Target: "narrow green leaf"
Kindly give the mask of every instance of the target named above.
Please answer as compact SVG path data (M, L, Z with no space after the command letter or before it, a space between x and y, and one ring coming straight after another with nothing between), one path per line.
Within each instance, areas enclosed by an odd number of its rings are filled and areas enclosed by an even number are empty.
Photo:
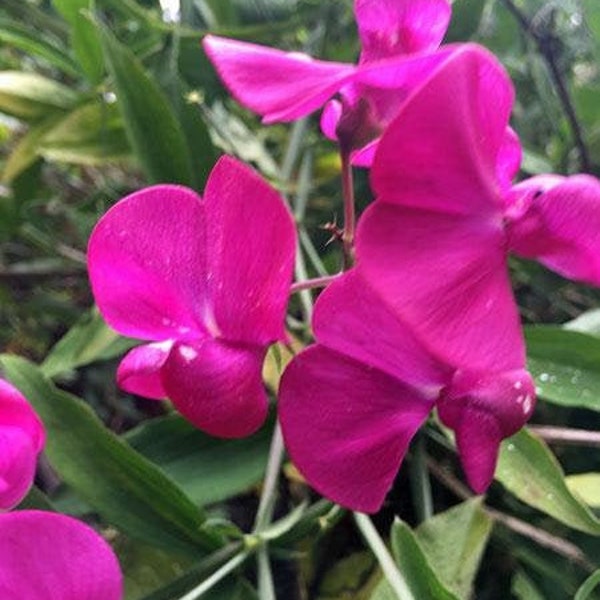
M518 600L545 600L543 595L528 576L521 570L516 572L513 578L511 591Z
M35 120L43 117L47 117L50 112L67 110L76 104L80 98L78 94L69 88L57 82L37 74L17 71L0 71L0 111L15 117L26 120Z
M535 379L539 395L547 401L566 406L575 406L600 411L600 338L582 333L551 326L531 326L525 328L525 333L528 352L528 367Z
M523 502L544 512L572 528L596 535L600 535L600 522L586 506L570 492L565 482L564 473L554 455L542 440L524 428L502 444L501 450L495 477L512 493Z
M203 505L220 501L241 493L261 481L265 471L272 431L272 422L252 436L242 439L223 440L206 435L177 415L172 415L164 418L154 419L142 424L127 434L126 439L135 449L159 466L199 505Z
M578 590L573 600L587 600L600 583L600 570L597 570L585 580L581 587Z
M458 505L425 521L415 532L418 540L434 571L447 588L460 598L467 599L471 597L473 583L492 528L492 521L482 508L481 498L474 498Z
M114 37L108 28L98 24L107 68L114 82L118 105L121 111L130 142L149 180L154 183L167 182L191 185L193 180L185 136L163 92L155 83L134 55Z
M91 21L86 17L85 12L92 12L94 7L94 0L52 0L53 6L70 25L71 46L75 56L81 68L93 85L101 82L104 76L104 65L102 49L97 29Z
M77 67L73 60L59 47L41 35L39 31L8 18L0 17L0 41L8 45L18 49L28 54L42 59L66 73L70 75L77 75L78 71Z
M583 473L567 476L565 480L569 489L591 507L600 508L600 473L590 472L592 473Z
M99 360L106 360L119 355L135 345L137 341L122 337L107 326L98 311L94 308L81 316L75 325L53 347L40 367L45 376L52 377Z
M92 165L101 164L111 161L122 160L131 155L131 149L118 108L113 104L107 104L98 100L94 101L78 108L67 115L48 132L41 141L38 153L47 159L77 164Z
M91 409L79 399L55 387L34 364L16 356L0 355L0 363L7 377L29 400L42 419L47 431L46 449L49 460L62 478L80 494L82 498L109 522L134 538L175 551L198 554L204 549L216 547L217 540L202 530L204 516L175 484L155 466L141 456L103 426Z
M399 569L416 599L441 600L458 600L457 596L444 586L428 559L417 537L407 524L397 518L392 527L391 534L392 547L395 559ZM388 587L387 582L382 582L381 587ZM375 593L381 594L381 590Z

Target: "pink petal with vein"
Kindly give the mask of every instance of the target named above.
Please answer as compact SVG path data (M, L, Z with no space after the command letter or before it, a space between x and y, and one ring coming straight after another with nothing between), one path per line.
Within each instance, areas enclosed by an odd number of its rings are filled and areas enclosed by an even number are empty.
M361 62L367 62L402 54L432 51L439 46L447 29L451 14L451 8L448 0L355 0L355 12L362 45Z
M358 266L374 289L383 297L386 304L408 324L421 342L441 360L457 367L506 370L523 367L525 357L520 323L506 267L505 240L501 222L483 221L477 218L409 208L378 201L368 208L362 218L357 237Z
M164 399L167 395L163 387L160 372L166 361L174 342L167 342L148 344L134 348L128 352L122 360L117 371L117 381L120 388L129 393L156 400Z
M512 250L523 257L536 259L565 277L600 286L600 180L588 175L577 175L572 177L544 176L534 177L514 187L511 195L512 201L508 211L510 219L508 227Z
M36 600L119 600L123 597L122 578L116 557L106 542L93 530L79 521L63 515L38 511L19 511L0 515L0 597L7 599Z
M367 512L375 512L380 508L397 472L411 439L427 417L434 401L414 388L379 370L317 344L300 353L290 364L284 373L280 387L279 414L286 446L294 463L310 484L322 494L351 509Z
M497 161L497 175L501 188L504 193L508 193L512 184L513 180L519 171L522 158L522 150L519 138L516 133L511 127L507 127L504 140L500 148Z
M391 203L441 211L446 213L477 214L483 219L503 208L496 172L499 152L505 142L506 130L514 93L509 77L495 57L482 48L474 45L465 45L454 50L424 85L420 86L405 104L380 141L371 173L372 186L379 199Z
M88 266L93 292L100 311L111 327L124 335L151 340L197 337L205 334L205 322L211 309L207 302L205 251L206 242L204 206L199 196L187 188L170 185L160 185L143 189L128 196L115 205L102 217L92 233L88 248Z
M205 340L197 343L176 344L162 370L163 385L176 408L198 428L212 435L228 438L244 437L256 431L266 418L268 403L261 372L265 349L248 346L234 346L218 340Z
M351 270L328 286L319 297L315 307L313 322L313 329L319 344L346 355L364 364L381 370L402 381L437 392L449 379L452 371L438 362L424 349L411 330L374 291L356 270Z
M485 371L458 371L455 376L451 385L446 388L437 404L440 418L446 425L454 429L462 465L470 485L478 493L484 492L492 481L498 456L500 442L518 431L526 422L533 412L535 401L535 385L529 373L522 369L505 372Z
M296 243L296 232L292 216L278 193L252 170L230 157L222 157L213 168L205 190L207 243L208 285L214 316L221 335L232 341L265 344L284 339L284 320L293 271Z
M263 123L271 123L279 121L290 121L307 115L319 108L338 91L354 72L355 66L340 63L320 61L300 53L282 51L254 44L219 37L207 34L202 43L206 53L234 98L243 105L263 116Z

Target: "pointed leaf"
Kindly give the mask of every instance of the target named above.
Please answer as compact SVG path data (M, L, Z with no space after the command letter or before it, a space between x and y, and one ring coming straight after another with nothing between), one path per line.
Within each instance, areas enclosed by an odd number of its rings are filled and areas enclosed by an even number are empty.
M596 508L600 508L600 473L593 472L583 473L567 476L565 480L568 488L590 506Z
M513 494L523 502L544 512L572 528L595 535L600 535L600 522L584 504L570 492L565 482L564 472L554 455L542 440L527 430L524 429L503 443L495 477Z
M218 542L210 535L200 530L204 521L202 514L176 484L150 463L104 427L90 409L79 399L54 387L32 363L16 356L0 355L0 364L8 378L29 400L44 422L48 436L46 447L49 460L62 478L86 501L108 521L132 536L145 542L179 551L198 554L204 549L214 547Z
M593 574L589 576L578 590L573 600L587 600L600 583L600 570L596 570Z
M98 24L107 68L114 84L118 105L121 110L130 142L150 182L169 182L190 185L192 181L191 165L183 132L164 94L134 55L116 39L106 26Z
M436 573L443 583L460 598L467 599L471 597L473 582L492 528L491 518L481 508L481 498L474 498L433 517L422 524L416 531L417 538Z

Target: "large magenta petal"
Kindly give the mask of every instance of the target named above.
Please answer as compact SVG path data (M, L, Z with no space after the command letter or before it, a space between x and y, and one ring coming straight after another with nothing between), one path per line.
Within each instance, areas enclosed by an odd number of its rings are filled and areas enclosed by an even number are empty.
M374 291L355 269L334 282L320 295L315 307L313 322L314 333L319 343L348 356L364 364L381 370L407 383L434 390L446 384L451 374L450 369L441 364L431 356L419 342L412 331Z
M142 345L129 351L120 363L117 373L117 381L120 388L127 392L147 398L159 400L166 398L167 394L162 384L161 371L168 357L173 345L172 340L158 343Z
M0 378L0 510L7 510L18 504L26 494L32 484L35 473L37 457L43 446L45 435L42 423L26 400L14 387Z
M423 86L418 86L415 92L403 105L397 118L393 121L380 141L371 173L372 186L378 199L395 204L435 210L455 214L479 214L482 221L503 208L497 174L498 155L506 139L506 130L514 96L513 87L507 74L495 57L482 48L474 45L466 45L454 50Z
M147 188L126 197L109 210L97 224L91 236L88 249L88 264L90 280L95 298L102 315L114 329L125 335L142 339L159 340L174 338L198 337L205 329L203 323L210 321L209 306L207 302L205 252L205 217L203 204L198 196L189 189L171 185L160 185Z
M207 259L209 267L209 285L215 319L222 336L232 341L265 344L284 339L284 320L293 271L296 242L296 232L292 216L280 195L251 169L229 157L222 157L211 173L205 192L207 239Z
M263 122L291 121L309 114L319 108L338 91L354 72L355 66L340 63L320 61L300 53L282 51L254 44L219 37L208 34L203 40L203 47L228 89L236 100L253 111L263 116Z
M64 515L34 511L19 511L0 515L0 595L3 599L36 600L122 600L122 578L116 557L106 542L93 530L82 523Z
M514 187L507 213L509 220L508 229L512 250L523 257L536 259L565 277L600 286L600 180L587 175L579 175L571 177L541 176L532 178Z
M497 165L497 174L500 186L504 193L509 193L513 180L519 171L522 158L522 149L518 135L510 126L506 128L505 137L498 154Z
M380 508L397 472L411 439L427 417L433 405L433 398L379 370L317 344L302 352L289 365L283 375L279 395L279 414L286 446L294 463L310 484L322 494L351 509L367 512L375 512Z
M451 384L446 388L437 404L441 420L455 431L457 444L462 464L470 485L478 493L484 492L492 481L496 465L500 443L505 438L517 432L526 422L533 412L535 401L535 385L529 373L522 369L506 372L488 371L457 371Z
M451 8L448 0L355 0L355 11L362 47L361 62L367 62L402 54L432 51L439 46L447 29L451 14Z
M378 201L368 208L361 220L357 238L358 265L369 282L385 300L389 307L412 328L419 340L438 357L454 366L467 368L508 370L522 367L525 359L520 322L506 267L506 243L501 220L481 220L477 218L409 208Z
M262 365L266 349L249 346L234 346L220 341L206 340L201 342L175 345L162 370L163 385L176 408L198 428L212 435L228 438L244 437L251 434L261 426L267 414L268 401L262 380Z

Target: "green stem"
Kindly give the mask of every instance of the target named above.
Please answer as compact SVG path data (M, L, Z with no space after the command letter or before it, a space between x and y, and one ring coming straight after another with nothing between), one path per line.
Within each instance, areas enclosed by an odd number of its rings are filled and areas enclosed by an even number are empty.
M184 596L180 597L180 600L196 600L211 589L244 562L250 554L249 550L235 556L212 574L211 576L206 579L198 586Z
M426 454L425 439L422 433L417 438L413 446L412 460L410 464L409 474L414 506L419 522L425 521L433 516L433 505L431 487L428 468L426 462Z
M368 516L364 514L355 512L354 517L355 521L365 540L373 552L378 561L387 580L399 600L416 600L411 591L406 581L397 567L393 559L383 541Z

